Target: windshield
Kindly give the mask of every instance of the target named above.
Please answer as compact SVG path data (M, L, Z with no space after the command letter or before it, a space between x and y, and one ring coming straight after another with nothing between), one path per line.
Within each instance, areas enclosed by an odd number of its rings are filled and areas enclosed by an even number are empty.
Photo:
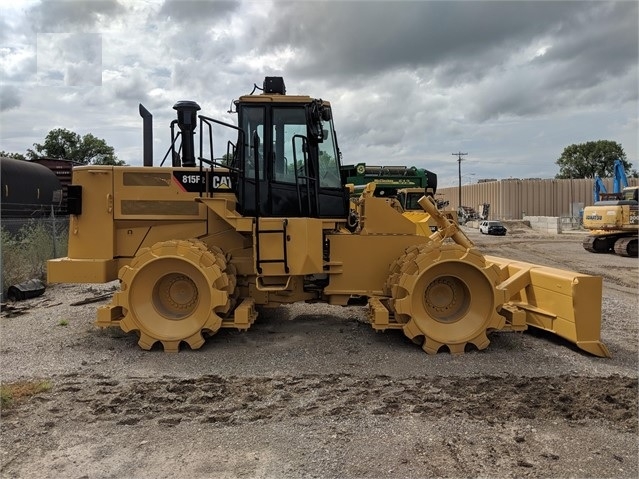
M419 200L423 195L423 193L410 193L407 195L407 199L405 209L408 210L422 210L422 209L418 202Z
M625 200L632 201L636 201L638 200L638 196L639 188L627 188L629 189L624 189L623 194Z
M272 158L273 164L273 180L292 183L296 181L296 169L298 182L300 176L308 176L312 173L307 152L303 151L303 143L299 141L301 137L308 138L307 121L305 108L291 107L274 107L273 112L272 131L271 135L273 144ZM333 127L332 120L322 122L324 140L318 143L318 159L319 181L320 187L341 188L337 149Z
M292 183L296 181L296 168L298 177L305 176L307 172L306 155L298 153L294 155L294 137L306 136L306 122L305 111L300 108L273 108L273 115L272 133L273 149L272 158L274 165L274 169L273 180Z
M323 122L324 138L323 142L319 143L319 161L320 183L320 187L341 187L340 171L339 169L338 154L334 133L332 118L331 120Z

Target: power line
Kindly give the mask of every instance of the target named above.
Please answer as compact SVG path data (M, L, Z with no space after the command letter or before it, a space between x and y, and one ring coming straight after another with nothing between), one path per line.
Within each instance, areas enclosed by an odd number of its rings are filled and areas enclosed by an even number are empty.
M462 190L462 181L461 168L462 156L465 156L469 154L467 153L457 152L459 153L452 153L453 156L457 156L458 158L458 163L459 185L459 199L458 208L461 208L462 204L462 196L461 192Z

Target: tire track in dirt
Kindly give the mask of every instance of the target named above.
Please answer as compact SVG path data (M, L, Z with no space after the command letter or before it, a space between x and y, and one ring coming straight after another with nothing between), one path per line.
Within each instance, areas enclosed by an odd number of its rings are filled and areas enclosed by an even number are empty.
M164 377L152 380L147 378L129 378L118 381L99 375L88 377L69 375L52 379L53 389L27 402L2 411L3 425L6 433L19 426L21 417L40 413L50 427L71 417L80 422L106 421L122 425L133 425L150 421L167 426L188 422L237 425L257 421L281 421L291 418L326 417L361 417L369 415L380 415L396 417L416 415L441 417L447 415L497 422L525 419L563 420L568 422L597 421L608 423L609 427L628 432L637 432L637 379L618 376L591 378L570 376L550 377L511 377L489 376L478 378L437 377L400 379L383 376L365 378L348 375L310 375L275 377L225 377L210 375L186 379Z

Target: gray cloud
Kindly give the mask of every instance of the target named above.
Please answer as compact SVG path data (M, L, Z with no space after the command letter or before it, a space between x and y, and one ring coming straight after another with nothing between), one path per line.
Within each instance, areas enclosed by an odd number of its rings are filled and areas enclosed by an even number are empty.
M169 19L173 21L188 23L196 23L205 22L226 17L240 7L240 1L233 1L217 0L213 1L205 0L165 0L162 5L158 13L158 19Z
M54 126L110 138L123 159L139 165L140 124L136 103L142 102L154 113L157 151L166 150L168 125L175 115L171 105L182 99L198 100L205 115L234 123L235 117L226 112L232 99L247 93L267 75L284 75L289 94L306 94L332 101L344 161L425 166L439 173L444 185L447 175L455 176L457 166L450 152L469 151L464 171L493 177L554 175L554 161L567 144L603 138L622 142L632 162L637 154L637 58L638 2L398 1L270 2L266 1L122 1L44 1L27 10L15 6L0 20L6 44L0 49L0 73L10 89L2 93L3 105L19 113L1 134L7 149L20 151L38 141Z
M547 53L535 60L542 66L551 65L556 68L555 83L547 86L556 87L562 85L572 87L587 87L611 77L623 75L636 66L637 59L639 55L639 45L637 39L637 19L639 15L638 2L624 2L616 4L602 2L583 12L567 23L556 35L556 40Z
M21 97L20 92L17 87L9 85L2 85L0 88L0 111L6 111L20 107L21 101Z
M480 63L487 59L498 59L505 49L513 49L530 38L549 32L556 25L583 7L583 3L566 2L295 2L291 3L277 3L272 17L268 21L263 49L273 45L293 45L304 50L307 56L300 68L309 68L315 73L321 72L345 76L377 73L388 68L433 65L441 61Z
M56 81L62 76L65 85L69 86L92 85L100 85L102 74L102 39L100 34L88 33L43 33L38 35L37 63L38 67L38 80L45 84L62 84Z
M10 38L10 27L8 23L4 18L0 17L0 44L6 44Z
M93 64L101 64L102 60L102 37L100 34L88 33L78 33L61 37L57 48L63 53L65 60L71 62L85 62Z
M366 77L378 79L386 72L401 69L418 70L424 80L433 80L432 85L443 88L475 90L477 97L473 100L472 117L481 121L500 115L524 115L548 112L571 103L560 99L566 89L571 90L575 101L593 97L582 93L599 85L605 90L607 81L616 76L636 75L637 51L637 2L297 2L277 4L261 45L264 50L289 44L300 50L301 59L290 64L288 70L297 75L322 75L353 88ZM546 53L524 59L536 45ZM479 96L487 90L489 96ZM403 98L398 91L396 99ZM472 99L462 95L466 102Z
M526 116L560 112L570 109L586 109L605 104L619 106L629 102L636 102L638 97L637 84L637 60L638 54L637 33L637 3L628 3L615 4L602 2L581 10L579 14L563 23L552 35L543 39L544 51L528 63L510 68L500 73L498 65L485 82L476 83L475 99L471 103L471 118L482 121L501 116Z
M93 0L89 1L77 0L46 0L32 7L29 12L29 18L34 32L63 32L84 27L91 28L104 17L109 17L113 18L127 11L117 0Z
M20 83L27 82L36 74L36 60L35 47L20 45L18 46L8 46L0 49L0 78L5 82L15 82Z
M101 68L94 63L83 61L80 62L68 63L65 70L64 79L65 85L70 86L74 86L91 85L98 86L102 84L102 73Z
M154 77L147 71L137 68L128 67L124 68L120 77L103 82L103 88L107 90L102 93L108 96L112 96L114 100L127 104L135 104L139 102L149 105L154 106L155 104L149 96L150 91L158 85L153 82ZM165 75L166 82L166 73L162 73Z

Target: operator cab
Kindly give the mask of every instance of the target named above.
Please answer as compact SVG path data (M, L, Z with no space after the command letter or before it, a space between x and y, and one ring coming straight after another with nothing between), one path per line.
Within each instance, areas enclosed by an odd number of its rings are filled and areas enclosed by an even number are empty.
M349 210L348 193L341 183L340 172L340 157L333 124L330 103L305 96L286 95L283 79L279 77L266 77L262 94L241 96L235 103L238 115L238 138L231 166L237 175L236 180L239 212L244 216L277 217L346 218Z
M434 190L431 188L404 188L397 190L396 196L404 211L423 211L422 207L419 205L419 201L424 195L434 197Z
M622 192L616 193L600 193L601 200L595 203L596 205L601 206L630 205L637 205L639 202L639 187L625 187Z
M639 202L639 187L634 186L636 187L627 187L623 189L622 193L623 195L623 199L627 201L634 202L635 204Z

